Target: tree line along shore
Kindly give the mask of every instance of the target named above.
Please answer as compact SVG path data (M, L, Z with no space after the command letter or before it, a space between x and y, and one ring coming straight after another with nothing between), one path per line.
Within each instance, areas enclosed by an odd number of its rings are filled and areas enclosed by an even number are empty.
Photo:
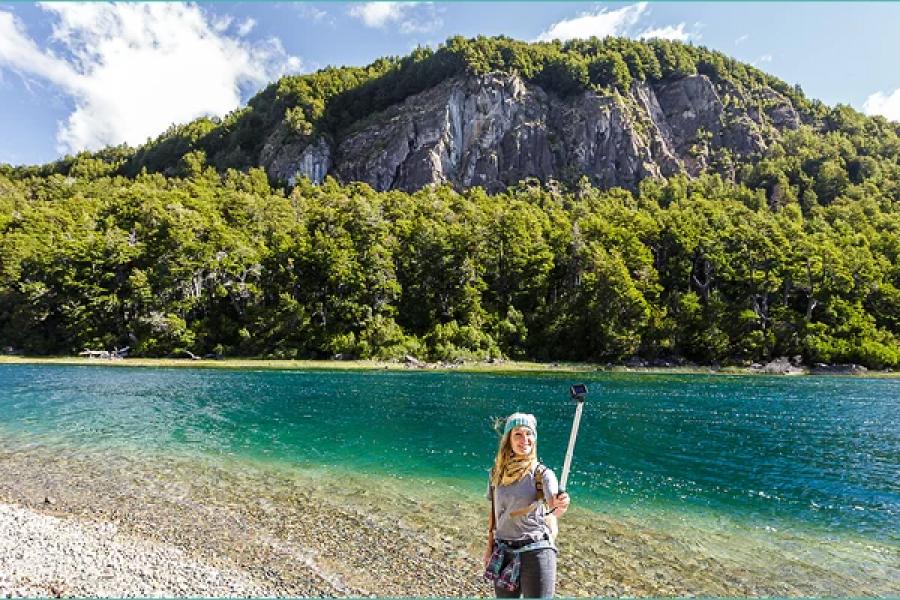
M271 188L262 171L217 173L206 167L183 179L151 175L86 179L57 176L13 180L0 176L0 338L7 350L31 355L76 354L86 348L130 347L133 356L162 357L184 353L273 358L320 358L395 359L409 355L427 361L482 360L490 357L547 361L619 362L635 356L647 359L685 359L702 364L747 365L781 356L801 356L804 363L857 363L874 369L898 366L900 220L893 200L863 190L825 206L769 206L762 191L728 183L717 176L642 183L640 193L584 187L569 194L527 184L493 196L476 189L460 193L445 187L415 193L377 192L365 185L297 185L290 194Z
M436 51L422 48L403 58L380 59L365 68L341 67L280 79L226 119L177 126L141 148L113 147L40 166L0 166L0 349L28 355L72 355L87 349L129 348L131 356L162 357L185 355L299 359L341 358L394 360L408 355L427 362L496 359L620 363L631 359L745 366L798 355L803 364L857 364L880 370L900 366L900 126L879 117L866 117L845 106L830 108L763 72L707 49L665 41L639 42L617 39L530 44L502 38L450 39ZM497 71L515 73L552 94L626 94L633 82L703 76L734 92L721 100L753 115L770 108L751 92L769 89L799 115L796 128L774 131L763 153L742 157L712 150L700 131L695 150L709 160L704 175L644 179L629 189L599 189L574 172L543 183L529 178L498 193L433 185L413 193L374 190L366 184L300 180L290 189L256 166L268 131L286 126L299 141L339 135L377 112L452 76Z

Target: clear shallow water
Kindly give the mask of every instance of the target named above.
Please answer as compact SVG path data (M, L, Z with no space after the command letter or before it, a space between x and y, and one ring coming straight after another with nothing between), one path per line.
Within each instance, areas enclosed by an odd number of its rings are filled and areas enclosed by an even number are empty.
M224 456L298 466L335 468L407 478L449 480L474 493L481 492L497 440L489 419L525 409L538 415L539 449L543 461L558 470L562 462L574 408L566 396L573 375L495 375L423 372L250 371L0 365L0 426L18 442L75 447L87 453L115 449L186 455ZM591 387L568 488L583 506L614 513L721 515L753 528L799 529L831 535L852 534L894 543L900 539L900 381L850 378L780 378L685 375L606 374L578 377Z

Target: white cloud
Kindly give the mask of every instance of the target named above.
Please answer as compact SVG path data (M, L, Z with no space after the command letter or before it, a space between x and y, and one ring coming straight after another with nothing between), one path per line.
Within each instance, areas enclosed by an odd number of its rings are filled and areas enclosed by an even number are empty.
M644 39L655 38L673 40L686 42L692 35L685 31L685 23L681 23L676 26L668 26L657 28L650 28L644 31L637 36L640 39Z
M537 41L550 41L555 39L562 41L578 38L584 39L592 37L602 38L609 36L627 36L640 39L651 38L658 38L682 41L701 38L699 33L686 31L686 23L656 27L646 27L641 31L636 30L638 23L650 13L648 2L639 2L616 10L601 9L595 12L587 12L571 19L563 20L553 24L536 38ZM697 22L694 28L699 30L704 24Z
M219 16L212 19L211 24L213 29L218 32L221 33L225 32L232 24L234 20L233 16L227 15L222 15L224 16Z
M366 26L374 28L381 28L392 22L398 21L402 19L404 14L412 5L399 2L369 2L360 5L354 6L350 9L350 15L357 18L361 19Z
M312 20L314 22L319 22L324 20L329 14L324 10L319 9L312 5L304 3L299 3L295 5L301 17Z
M41 51L31 39L24 35L22 24L10 13L0 11L0 65L8 66L18 71L24 71L55 82L66 87L78 87L78 77L65 62L49 52L45 53Z
M755 60L750 61L749 64L754 67L758 68L762 68L762 64L767 63L771 63L773 60L773 55L768 53L760 56Z
M704 22L696 21L693 26L693 30L688 34L690 41L698 42L703 39L702 31L706 26Z
M436 16L432 11L432 15L425 15L420 18L411 18L403 20L400 24L400 31L404 34L428 33L433 32L440 28L443 24L443 20Z
M239 106L242 92L258 87L287 72L299 70L300 60L287 54L277 38L253 43L240 38L240 31L249 27L245 21L235 34L228 34L232 19L208 17L197 5L161 3L135 4L61 3L39 5L53 19L52 42L55 49L39 47L10 13L0 12L0 66L50 82L72 98L74 109L59 126L57 137L60 152L73 152L126 142L137 145L165 130L171 123L182 123L204 115L224 115Z
M735 46L740 45L749 39L749 35L748 34L744 34L737 38L734 42Z
M880 115L895 121L900 121L900 89L896 89L891 94L887 95L880 91L870 95L863 104L863 109L864 113L871 116L876 115Z
M443 25L442 19L438 17L436 9L432 3L400 2L388 2L367 2L353 6L349 12L350 16L360 19L367 27L383 29L392 24L396 24L402 34L426 33L436 30Z
M608 36L624 36L628 30L637 23L648 7L648 2L640 2L611 12L605 8L595 13L584 13L576 18L556 22L547 30L538 36L537 41L550 41L556 39L563 41L576 38L589 38L593 36L600 38Z
M237 32L240 37L246 37L252 30L256 26L256 21L251 18L247 18L238 28Z

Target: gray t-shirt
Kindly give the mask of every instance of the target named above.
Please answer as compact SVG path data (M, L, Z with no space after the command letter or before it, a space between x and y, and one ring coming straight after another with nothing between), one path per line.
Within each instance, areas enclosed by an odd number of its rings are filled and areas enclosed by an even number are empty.
M550 533L544 517L544 504L536 501L536 490L534 469L515 484L498 486L494 504L496 528L494 538L505 541L540 540ZM543 466L542 482L545 500L550 501L558 492L558 481L552 470ZM493 492L489 475L487 497L489 501ZM528 508L524 514L510 514Z

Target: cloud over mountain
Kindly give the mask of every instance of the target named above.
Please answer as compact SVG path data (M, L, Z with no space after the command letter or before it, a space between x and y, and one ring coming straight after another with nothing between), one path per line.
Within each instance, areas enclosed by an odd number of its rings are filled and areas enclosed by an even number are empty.
M23 24L8 12L0 12L0 66L16 72L26 80L37 78L58 86L74 105L68 117L58 125L57 140L60 152L74 152L122 143L139 144L173 124L188 121L203 115L223 115L239 106L243 93L253 90L282 74L300 69L300 60L287 54L278 39L251 41L246 38L253 26L248 20L236 25L229 20L212 19L198 5L158 3L138 4L41 4L53 24L51 37L42 43L31 37Z

